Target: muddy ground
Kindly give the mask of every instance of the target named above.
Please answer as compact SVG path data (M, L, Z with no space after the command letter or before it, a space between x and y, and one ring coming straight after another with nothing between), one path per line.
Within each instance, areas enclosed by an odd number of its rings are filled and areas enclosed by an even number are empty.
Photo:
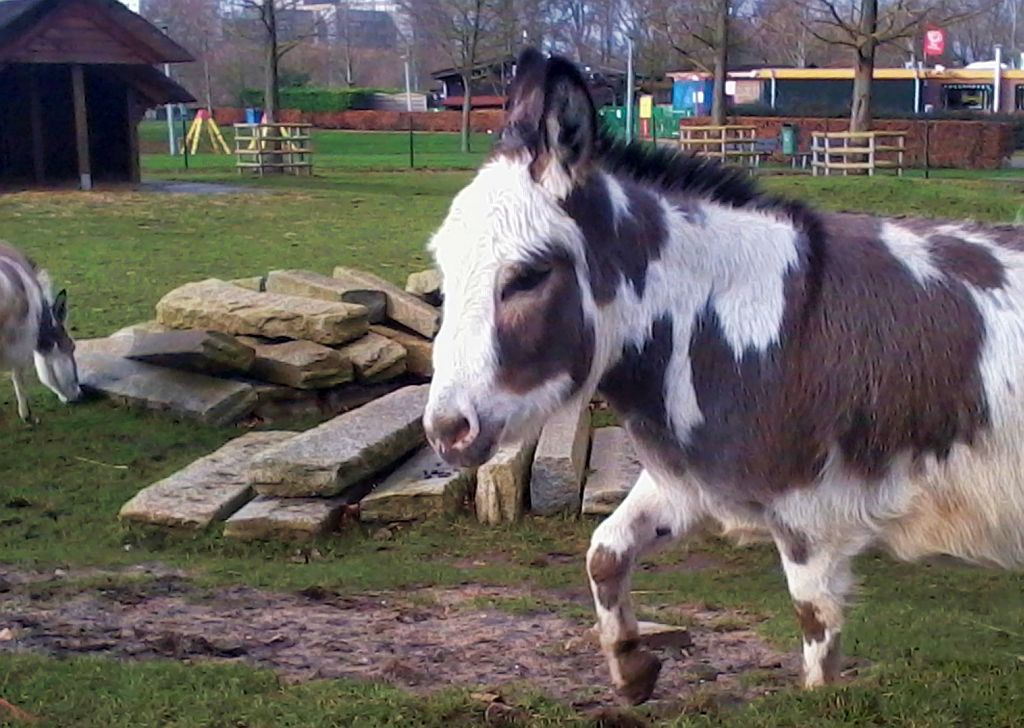
M552 594L507 587L468 584L455 588L345 595L314 589L299 593L276 593L243 586L211 590L198 589L185 575L157 567L134 567L126 575L144 577L99 587L85 585L107 572L47 573L0 570L0 651L43 653L56 656L90 654L122 659L153 659L237 661L274 670L287 682L344 677L382 681L419 693L454 686L497 693L509 682L527 683L543 693L586 711L616 705L603 662L587 632L585 594ZM665 663L654 700L669 705L710 690L728 701L743 701L776 685L792 685L798 670L795 654L780 653L730 615L683 605L678 613L691 624L692 646L657 650ZM551 604L550 611L500 607L525 602ZM756 671L760 680L756 687L738 678ZM719 628L724 619L732 625L727 631Z

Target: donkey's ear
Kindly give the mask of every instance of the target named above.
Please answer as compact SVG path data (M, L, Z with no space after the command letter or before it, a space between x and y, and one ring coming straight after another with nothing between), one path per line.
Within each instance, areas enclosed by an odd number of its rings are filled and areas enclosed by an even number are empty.
M55 298L51 308L54 319L59 323L62 324L66 323L68 310L67 305L67 294L65 289L62 289Z
M541 141L539 135L544 108L545 75L547 66L547 59L535 48L526 48L520 55L516 63L515 74L509 89L507 103L506 122L502 134L502 145L509 150L527 148L536 153Z
M596 111L583 77L572 63L559 57L548 59L534 49L526 49L517 60L516 74L510 89L506 126L502 134L501 144L506 151L527 150L531 158L530 169L533 178L561 198L566 197L582 174L593 155L597 131Z
M558 196L564 198L586 172L593 157L597 139L597 113L585 80L576 67L569 61L556 57L549 61L546 69L542 125L543 153L536 158L531 168L535 176Z

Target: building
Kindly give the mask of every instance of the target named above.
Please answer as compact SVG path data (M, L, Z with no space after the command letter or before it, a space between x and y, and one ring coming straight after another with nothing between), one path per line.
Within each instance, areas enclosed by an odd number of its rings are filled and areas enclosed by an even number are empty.
M950 69L940 67L932 69L875 68L872 105L876 113L884 115L909 115L934 111L994 111L996 102L996 72L994 68L980 67ZM776 109L782 114L833 115L849 111L854 73L852 68L776 68L730 71L726 91L732 105L752 105ZM673 105L676 110L692 112L696 115L706 114L711 105L711 83L709 74L686 72L668 74L674 79ZM998 112L1007 113L1024 112L1024 71L1004 68L999 71Z
M508 87L514 77L516 60L512 55L503 58L480 61L473 69L471 75L471 104L473 108L502 108L505 103ZM625 96L625 72L615 68L584 65L578 65L587 81L596 105L600 107L617 103ZM440 95L442 106L451 109L462 109L464 93L464 83L461 71L455 68L446 68L435 71L430 75L440 84Z
M137 127L146 109L166 103L187 103L195 100L190 93L163 74L154 65L192 61L191 54L117 0L0 0L0 183L64 183L75 180L87 190L94 181L135 182L139 180L139 147Z

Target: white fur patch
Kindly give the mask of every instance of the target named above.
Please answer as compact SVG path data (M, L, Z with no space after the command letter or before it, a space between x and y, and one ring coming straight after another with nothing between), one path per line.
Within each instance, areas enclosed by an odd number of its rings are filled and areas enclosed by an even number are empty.
M894 258L901 262L914 277L920 285L924 285L931 281L943 279L943 275L932 260L927 239L895 223L887 221L882 224L880 239Z

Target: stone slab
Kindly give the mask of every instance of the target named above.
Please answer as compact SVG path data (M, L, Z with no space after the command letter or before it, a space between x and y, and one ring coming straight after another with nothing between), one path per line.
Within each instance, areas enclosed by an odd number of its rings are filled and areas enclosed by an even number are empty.
M247 371L255 359L255 354L252 348L228 335L212 331L192 330L161 332L137 332L131 335L132 345L125 356L135 360L167 367L212 374L222 374Z
M133 336L145 333L154 333L165 332L173 330L165 326L154 320L141 322L127 326L111 334L112 337L123 336Z
M387 314L389 318L425 337L431 339L435 336L440 326L440 311L417 297L375 275L344 267L336 267L332 276L349 290L363 290L368 289L384 291L388 298L388 307Z
M581 505L581 493L586 466L590 437L590 415L588 407L574 404L557 412L544 427L538 442L531 473L530 494L531 510L540 515L552 515L563 512L579 513Z
M217 279L187 284L166 294L157 304L157 319L160 324L177 329L199 328L234 335L246 335L273 338L303 339L330 346L344 344L365 334L368 330L367 314L363 307L352 304L268 293L257 293Z
M254 461L249 471L249 481L260 494L287 497L333 496L385 469L425 443L422 420L429 389L426 384L401 389L332 419L263 454Z
M442 302L442 273L436 269L428 269L408 275L405 290L434 306L440 306Z
M406 351L406 372L419 377L428 378L433 377L433 342L413 333L386 326L371 326L371 332L385 337L401 345Z
M269 272L266 278L266 292L311 298L335 302L342 302L344 295L351 289L330 276L305 270L275 270Z
M524 515L531 470L536 444L532 443L501 447L493 457L478 469L475 503L477 518L482 523L490 525L518 521Z
M582 514L587 515L607 515L613 512L626 496L644 468L636 456L632 442L624 427L604 427L594 430L588 476L583 493Z
M371 522L385 522L410 521L434 517L455 515L460 510L465 498L475 479L475 472L471 470L460 471L444 462L429 446L422 449L395 470L360 501L360 520Z
M181 470L141 490L121 508L119 515L122 519L158 525L198 529L205 528L215 521L224 520L251 499L254 495L244 476L246 467L254 455L270 446L278 444L294 436L295 432L265 431L249 433L231 441L212 453L195 461Z
M224 532L225 537L247 540L306 540L336 530L348 501L344 498L280 498L257 496L225 521Z
M249 290L259 292L266 292L266 276L256 276L251 277L233 279L229 282L233 285L248 289Z
M166 411L211 425L224 425L233 423L251 412L257 403L257 395L252 387L243 383L196 373L170 369L121 357L83 352L75 354L82 388L102 395L126 405L161 411Z
M253 349L254 360L251 366L251 376L258 379L299 389L322 389L352 381L354 377L352 361L337 350L309 341L290 341L279 343L267 343L251 337L240 337L239 341Z
M371 384L393 379L405 373L406 369L406 350L402 345L384 336L371 332L365 336L339 349L340 356L351 362L357 380L362 383Z
M685 649L692 646L692 635L687 627L644 621L638 621L638 637L641 644L652 649L663 649L670 648ZM598 626L594 625L586 632L586 641L597 647L600 643Z

